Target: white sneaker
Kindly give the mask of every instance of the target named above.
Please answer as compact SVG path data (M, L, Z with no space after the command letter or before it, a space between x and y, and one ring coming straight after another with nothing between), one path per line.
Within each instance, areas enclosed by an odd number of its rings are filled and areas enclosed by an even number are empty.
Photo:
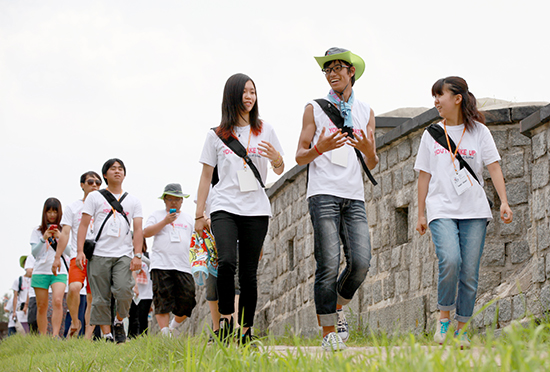
M448 329L450 324L450 320L446 318L445 318L438 321L435 334L434 337L434 341L439 343L440 345L444 343L447 335Z
M161 329L161 335L165 337L171 338L172 337L172 333L169 327L165 327Z
M470 343L471 343L466 331L456 330L454 336L456 340L457 340L459 345L461 348L462 349L466 348L470 348Z
M347 341L349 337L349 327L343 309L337 309L336 312L338 317L337 328L337 332L343 342Z
M338 334L334 332L330 332L330 333L326 335L323 339L322 344L322 348L326 351L331 351L331 352L344 350L347 348L341 338Z
M182 329L184 321L180 322L182 323L177 323L176 321L176 326L172 328L172 323L169 328L170 330L170 331L175 338L179 337L182 331Z

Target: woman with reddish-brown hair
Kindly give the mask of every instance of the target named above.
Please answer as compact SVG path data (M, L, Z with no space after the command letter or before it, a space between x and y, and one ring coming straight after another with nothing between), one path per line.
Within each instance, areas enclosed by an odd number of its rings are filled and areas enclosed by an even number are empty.
M271 213L270 203L263 187L270 164L276 174L281 174L284 170L281 146L272 126L259 118L255 83L245 74L235 74L228 79L224 89L222 105L222 120L217 128L208 132L200 159L203 167L198 190L195 224L195 231L200 232L207 226L204 216L206 200L210 192L211 227L216 241L219 262L217 284L219 297L218 307L221 315L219 337L223 342L227 342L234 329L233 321L235 290L235 276L238 254L239 280L241 292L239 300L239 320L242 332L241 343L249 343L252 338L251 328L253 324L257 300L257 268ZM257 175L250 164L233 152L224 142L231 139L241 144L257 170ZM219 181L209 190L215 167Z
M464 79L452 76L437 81L431 88L435 106L443 120L423 133L414 168L419 172L418 185L418 220L416 229L422 236L429 226L439 262L438 299L439 318L434 339L441 344L445 341L450 323L450 312L454 309L457 322L455 334L461 346L468 347L470 342L464 327L473 314L477 291L480 262L485 240L487 222L493 218L490 205L483 188L483 165L487 167L494 187L500 199L500 217L504 223L512 222L512 211L508 204L504 179L499 163L500 157L490 131L485 125L484 115L476 108L476 100Z
M61 325L64 313L63 310L63 301L65 289L67 282L67 266L62 264L58 275L53 275L52 270L52 265L55 258L55 251L60 234L60 223L62 216L62 207L60 201L55 198L48 198L44 204L42 215L41 223L37 228L33 229L30 240L32 253L36 260L31 281L31 287L33 287L36 295L37 315L37 322L39 331L42 336L48 333L48 315L49 289L51 286L52 294L52 332L54 337L59 337ZM67 245L64 255L66 261L68 260L71 246Z

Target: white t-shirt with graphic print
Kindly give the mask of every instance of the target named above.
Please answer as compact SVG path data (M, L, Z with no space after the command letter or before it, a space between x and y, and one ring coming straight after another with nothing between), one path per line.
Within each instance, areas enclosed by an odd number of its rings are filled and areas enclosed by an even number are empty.
M71 252L71 259L76 257L77 253L77 239L78 231L82 215L82 211L84 204L83 200L80 199L65 207L63 211L63 215L60 223L62 227L66 225L71 227L70 238L68 244L70 244ZM93 238L93 233L92 229L93 225L93 218L88 229L86 239L90 239Z
M104 257L118 257L127 256L132 258L134 252L131 229L129 225L122 215L115 211L108 219L103 229L100 237L95 246L94 255ZM86 198L82 212L93 217L94 221L93 227L94 235L94 239L104 220L112 209L111 205L99 191L93 191ZM133 218L143 218L141 202L129 193L121 203L130 224L133 228ZM115 227L119 232L118 236L111 236L109 233L111 227ZM118 201L124 192L121 194L113 194Z
M465 131L461 141L461 137L464 130L464 125L452 126L447 126L447 133L458 147L458 151L464 159L471 167L480 181L481 185L466 171L474 185L459 196L453 185L452 180L455 175L455 170L453 166L450 152L437 143L427 131L423 132L414 168L417 171L423 171L431 175L426 202L426 210L428 223L435 219L445 218L460 219L466 219L483 218L492 219L492 214L483 187L483 180L482 173L484 165L491 164L501 159L489 129L484 125L477 122L472 131ZM459 170L459 162L455 158L455 167ZM443 129L443 122L438 123Z
M210 212L223 211L243 216L271 216L271 206L265 191L256 179L258 189L254 191L242 192L239 185L238 172L245 168L243 159L232 152L219 138L213 130L208 130L202 153L199 162L213 167L218 166L219 182L211 189L211 207ZM240 127L235 127L235 133L241 144L249 150L248 154L257 168L265 186L268 170L270 166L270 161L259 154L258 144L262 141L266 141L272 144L275 149L284 155L282 148L273 127L263 120L262 131L258 136L251 135L250 126Z
M330 195L346 199L364 201L364 194L363 169L353 147L347 144L339 151L347 151L347 162L346 167L333 163L332 159L333 153L337 150L327 151L317 157L309 164L309 176L307 192L307 198L317 195ZM311 145L312 147L318 142L322 129L325 128L325 136L332 134L338 130L316 101L309 101L306 106L312 104L316 129ZM352 116L354 129L354 133L360 134L361 128L367 135L367 125L370 119L370 114L371 110L368 104L359 100L355 99L352 108Z
M174 222L163 227L154 237L153 246L150 253L151 269L175 270L191 274L191 268L189 260L189 251L191 239L194 227L194 221L192 217L181 211ZM157 224L165 218L168 212L165 210L157 210L147 220L144 228ZM179 238L180 242L172 241L171 235L175 233Z
M56 252L54 250L50 245L48 241L43 243L43 247L41 251L36 259L33 270L33 275L37 274L46 275L53 275L52 271L52 267L55 257ZM32 230L30 241L31 246L34 244L38 244L43 237L43 234L39 231L38 227ZM67 274L67 270L62 261L61 264L59 274ZM65 254L62 255L69 264L68 258Z

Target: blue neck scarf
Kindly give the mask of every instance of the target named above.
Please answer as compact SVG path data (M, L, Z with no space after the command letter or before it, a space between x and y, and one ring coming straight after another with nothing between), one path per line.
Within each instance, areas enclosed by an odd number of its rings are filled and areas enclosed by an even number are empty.
M354 100L354 94L353 89L348 101L348 103L338 97L338 95L331 89L327 97L328 100L334 104L339 108L340 114L344 119L344 126L348 127L353 128L352 112L352 108Z

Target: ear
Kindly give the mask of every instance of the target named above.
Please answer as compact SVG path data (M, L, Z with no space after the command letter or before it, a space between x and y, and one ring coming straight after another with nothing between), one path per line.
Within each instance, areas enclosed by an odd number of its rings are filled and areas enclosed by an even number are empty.
M355 66L351 66L349 69L350 75L353 76L355 75L355 70L356 72Z
M460 105L461 103L463 98L461 94L456 94L455 97L455 103L456 105Z

